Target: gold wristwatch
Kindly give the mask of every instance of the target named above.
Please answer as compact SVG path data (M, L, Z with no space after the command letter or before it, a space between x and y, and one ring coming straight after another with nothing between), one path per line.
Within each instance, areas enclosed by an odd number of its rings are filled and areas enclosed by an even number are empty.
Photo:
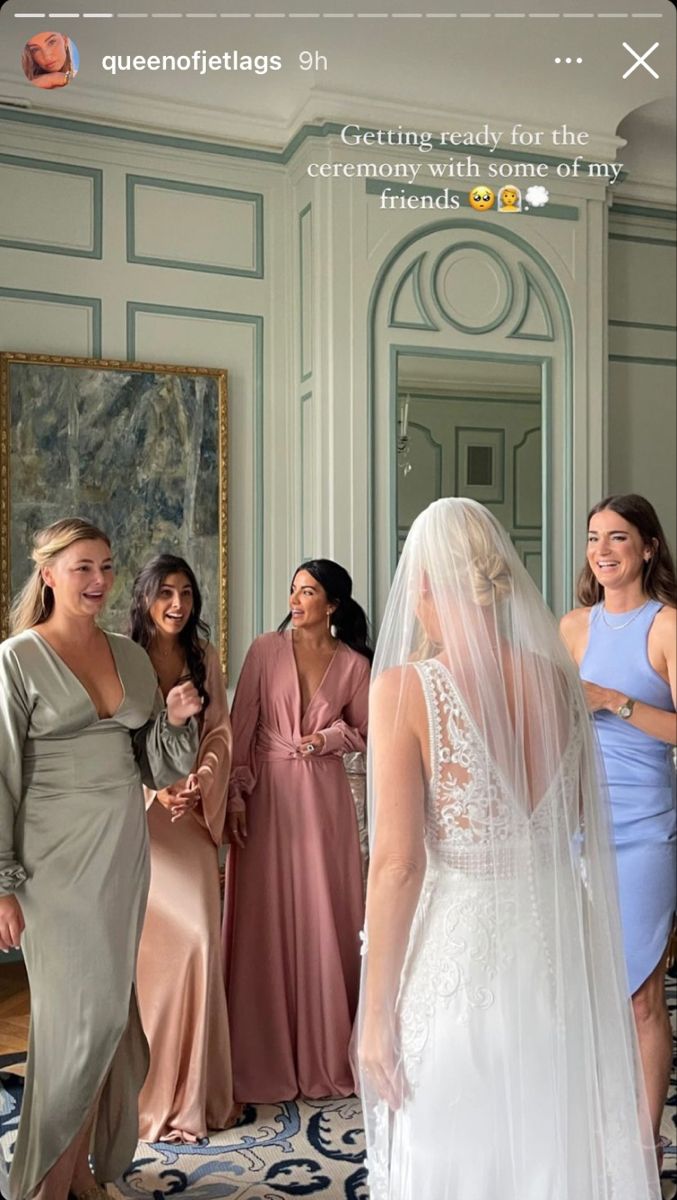
M625 720L628 720L632 715L636 701L633 699L628 697L623 702L616 710L616 715Z

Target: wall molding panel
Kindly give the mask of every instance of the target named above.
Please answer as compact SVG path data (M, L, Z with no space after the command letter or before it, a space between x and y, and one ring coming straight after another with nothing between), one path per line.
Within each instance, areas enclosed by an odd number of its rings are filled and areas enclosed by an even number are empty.
M426 255L425 250L406 268L393 291L388 314L388 327L399 329L423 329L437 331L439 327L431 317L423 297L422 282L422 270Z
M263 194L147 176L128 175L126 182L127 261L166 268L260 279L264 276L264 225ZM191 257L191 236L194 256Z
M517 321L509 337L524 340L538 340L550 342L554 340L554 327L551 312L544 292L534 275L524 263L519 262L518 267L524 295L522 308Z
M432 293L438 309L444 320L459 332L475 336L490 332L502 324L509 314L514 300L514 286L511 274L502 256L491 245L462 239L446 249L438 256L432 271ZM471 306L465 310L460 307L463 302ZM479 313L486 313L488 320L482 318Z
M535 464L534 459L540 460L541 454L541 426L526 431L522 439L513 449L512 494L513 528L520 531L527 530L533 530L539 526L539 520L528 520L524 518L529 515L520 511L519 497L520 499L519 476L522 462L525 462L525 474L533 473ZM538 437L537 442L533 441L534 436Z
M71 354L84 357L102 357L102 301L95 297L79 296L36 290L0 287L0 344L4 350L53 354L63 353L63 338L65 338ZM13 334L13 327L22 328L26 327L31 331L29 336L19 333ZM8 303L8 315L2 315L3 301ZM60 321L55 308L63 309ZM20 314L17 307L12 310L12 304L23 306ZM17 319L12 321L12 311ZM49 329L47 337L43 331Z
M0 153L0 245L6 248L100 260L103 250L103 173L102 169L9 154ZM42 201L43 195L53 195L55 189L60 190L59 203L53 201L47 206ZM82 241L83 229L88 236Z
M677 417L674 398L677 387L677 298L675 290L677 259L675 235L676 211L637 204L614 203L609 215L609 311L607 344L609 380L608 444L609 467L607 493L640 492L654 504L673 547L677 538L674 498L674 448L677 443Z
M300 475L299 500L300 562L317 555L316 536L312 512L306 512L306 505L310 497L311 504L316 494L316 477L317 457L314 452L315 428L315 416L312 390L301 394L299 426L300 453L299 457Z
M312 204L308 203L300 212L298 218L298 231L299 253L298 263L299 277L299 346L300 380L302 384L311 378L313 371L313 317L314 311L313 230L313 221Z

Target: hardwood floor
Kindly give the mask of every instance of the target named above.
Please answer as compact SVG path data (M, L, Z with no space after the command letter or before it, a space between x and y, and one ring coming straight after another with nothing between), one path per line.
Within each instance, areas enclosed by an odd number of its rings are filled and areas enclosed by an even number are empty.
M0 1059L2 1070L20 1074L24 1072L23 1063L2 1062L6 1056L25 1054L27 1048L30 1004L28 986L25 968L22 962L0 964Z

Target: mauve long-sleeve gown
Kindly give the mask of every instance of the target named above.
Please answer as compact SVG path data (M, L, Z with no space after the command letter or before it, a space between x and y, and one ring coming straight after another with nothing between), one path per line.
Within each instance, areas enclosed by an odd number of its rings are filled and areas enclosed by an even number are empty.
M147 1141L167 1140L193 1142L206 1136L208 1130L226 1128L233 1108L229 1032L221 952L221 915L218 850L223 838L232 740L225 687L216 649L206 646L206 688L210 699L201 724L198 754L194 769L200 780L201 805L173 824L170 812L158 801L156 792L146 790L151 858L151 876L147 910L140 944L137 971L138 1000L144 1030L150 1046L150 1067L140 1097L140 1138Z
M369 668L367 659L340 642L320 684L303 715L301 692L290 633L269 633L256 639L249 651L240 676L232 713L234 745L229 807L246 807L248 836L244 851L231 846L228 865L224 941L235 1100L273 1103L302 1096L350 1095L354 1089L348 1050L359 988L359 934L363 921L363 894L360 850L355 809L342 761L343 753L364 750L367 727ZM296 749L301 737L320 731L326 736L323 751L309 756Z

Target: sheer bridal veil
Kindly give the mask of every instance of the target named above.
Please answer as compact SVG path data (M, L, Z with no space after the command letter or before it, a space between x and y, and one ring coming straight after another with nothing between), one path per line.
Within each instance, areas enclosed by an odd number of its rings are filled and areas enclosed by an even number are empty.
M356 1048L366 1126L371 1200L610 1200L653 1200L660 1195L649 1123L646 1116L622 955L613 853L588 716L577 674L558 636L557 626L499 524L485 508L470 500L441 499L414 521L398 566L379 635L372 675L368 774L371 860Z

